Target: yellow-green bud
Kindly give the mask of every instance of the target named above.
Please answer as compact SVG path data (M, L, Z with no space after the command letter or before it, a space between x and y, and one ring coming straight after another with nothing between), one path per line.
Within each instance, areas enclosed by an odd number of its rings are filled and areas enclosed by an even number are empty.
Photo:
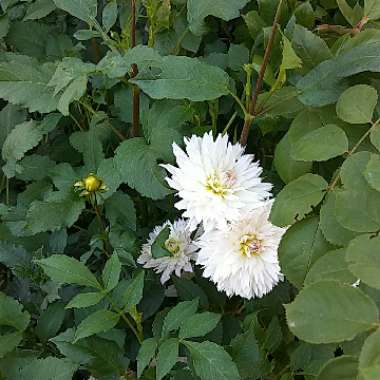
M85 189L89 192L95 192L101 188L102 182L98 177L92 174L91 174L85 178L84 181L84 185Z

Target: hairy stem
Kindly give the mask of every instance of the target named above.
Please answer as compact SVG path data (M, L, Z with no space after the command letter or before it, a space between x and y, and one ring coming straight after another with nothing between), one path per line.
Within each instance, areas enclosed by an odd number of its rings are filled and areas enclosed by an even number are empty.
M263 62L261 66L260 70L253 95L252 95L248 110L250 117L246 117L242 132L240 138L240 144L244 146L247 144L250 129L252 124L255 117L255 113L258 99L262 86L264 77L269 61L273 47L274 42L278 26L279 18L280 18L282 2L284 0L279 0L279 2L273 24L271 33L265 52Z

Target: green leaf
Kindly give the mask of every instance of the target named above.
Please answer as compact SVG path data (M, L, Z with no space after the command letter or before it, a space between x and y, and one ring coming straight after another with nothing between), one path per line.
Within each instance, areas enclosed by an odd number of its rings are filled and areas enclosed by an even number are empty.
M112 0L108 3L107 3L103 10L102 15L102 20L103 28L108 32L116 22L117 20L118 13L117 2L116 0Z
M56 9L56 7L53 1L54 0L38 0L28 6L26 13L23 20L31 20L44 18Z
M280 142L276 145L274 159L274 165L276 169L282 180L286 183L288 183L307 173L311 171L312 163L310 162L297 161L292 158L290 153L291 147L288 134L286 134Z
M328 193L322 206L320 212L320 227L324 236L328 242L337 246L345 246L350 240L354 238L356 234L352 231L345 228L338 222L336 214L336 204L337 192L333 191Z
M73 49L72 41L69 36L58 32L58 28L54 25L31 20L27 21L12 21L7 37L7 43L20 53L37 59L43 62L48 60L53 61L61 59L69 50Z
M133 200L129 195L123 192L119 191L106 200L105 205L105 211L107 218L110 222L111 226L114 225L119 225L130 229L134 231L136 230L136 212ZM102 163L98 172L99 177L103 179L107 185L110 190L110 182L103 176L100 170L102 167ZM116 172L115 168L112 174Z
M380 230L380 193L374 190L365 188L359 188L356 190L348 190L337 193L336 206L336 214L338 222L345 228L355 232L372 232Z
M358 190L360 189L365 190L368 186L367 181L364 174L366 168L371 157L371 153L363 151L350 156L345 160L341 168L340 175L343 184L346 189L354 190Z
M380 18L380 4L375 0L364 0L364 16L366 16L370 18L372 20L376 20Z
M58 104L58 99L54 96L53 89L47 85L56 68L55 63L47 63L41 64L35 59L25 56L8 53L2 55L0 59L0 97L8 101L13 104L20 105L28 108L30 112L48 113L55 110Z
M206 32L205 17L212 16L223 19L225 21L229 21L240 16L240 11L248 2L248 0L236 0L233 2L226 0L217 0L213 1L207 0L188 0L187 5L187 18L191 32L196 35L201 35Z
M347 247L346 256L348 267L352 273L368 285L377 289L380 289L380 260L379 249L380 237L374 237L370 235L361 235L351 241Z
M192 338L197 337L204 336L214 329L220 321L221 315L215 313L207 312L203 312L205 313L196 314L184 320L180 327L179 336L180 339Z
M201 380L239 380L241 379L237 368L230 356L222 347L212 342L205 341L201 343L186 341L181 342L188 348L195 371Z
M320 176L313 174L306 174L302 176L286 185L277 196L272 208L270 218L273 223L278 226L285 226L293 224L297 220L303 219L305 215L311 212L313 206L317 206L323 198L326 189L328 185L326 181Z
M105 297L105 294L100 292L91 292L87 293L81 293L77 295L67 304L66 309L73 308L85 308L96 305L97 304Z
M17 106L15 106L10 103L8 103L0 112L0 146L3 146L5 140L14 127L20 124L25 121L27 115L26 111Z
M378 94L376 89L367 85L356 85L346 90L340 97L337 103L336 109L338 117L344 121L353 124L360 124L369 123L372 121L373 115L378 99Z
M7 380L72 380L74 373L78 369L78 365L66 359L60 359L53 357L47 357L43 359L29 358L17 358L17 357L11 360L5 358L1 365L2 373L6 376Z
M334 358L327 362L321 370L316 380L357 380L358 368L358 361L356 357L350 356L340 356L342 357Z
M94 30L90 30L84 29L86 30L80 30L76 31L73 35L74 38L80 41L84 41L88 40L92 38L97 38L101 37L101 36L98 31Z
M49 87L54 87L54 95L59 97L57 108L63 115L68 116L69 114L69 106L73 101L78 100L85 94L87 87L87 83L89 74L95 71L95 65L90 63L86 63L77 58L65 57L58 65L54 74L48 84Z
M4 293L0 292L0 325L12 327L21 332L26 329L30 321L30 315L27 311L23 311L23 306L19 302L12 298L5 295Z
M141 271L143 272L138 273L136 277L132 279L123 295L124 300L123 305L123 311L128 312L135 306L140 302L143 296L144 282L144 276L145 272Z
M170 233L170 227L166 226L157 236L151 247L152 255L155 258L159 258L164 257L171 256L171 252L167 250L165 246L165 242L169 239Z
M261 350L255 337L254 328L251 327L243 333L233 338L230 345L231 349L229 351L233 360L236 364L242 379L259 378L266 375L267 364L269 364L266 359L264 351Z
M380 331L378 330L369 336L364 343L360 354L359 361L359 371L360 379L367 380L375 380L379 378L380 372Z
M324 124L320 114L316 112L309 109L305 109L305 110L299 113L298 114L293 121L288 132L289 142L291 146L295 145L301 139L305 136L324 126Z
M118 323L119 319L119 315L112 312L108 310L99 310L91 314L80 323L76 330L74 339L73 343L75 343L81 339L88 337L92 335L100 333L105 332L111 329Z
M23 158L26 152L38 145L42 138L43 134L41 130L37 127L35 122L31 120L20 124L13 128L5 140L2 150L2 158L7 161L7 165L3 169L6 173L8 177L14 177L16 169L15 166L17 161Z
M106 291L108 292L112 290L117 286L119 279L121 271L121 264L118 257L117 253L113 253L111 257L107 262L102 273L102 275L103 285Z
M256 10L252 10L242 16L251 36L254 39L256 39L260 32L264 29L266 25L264 21Z
M56 6L61 9L82 20L89 24L93 24L95 18L97 14L97 0L53 0Z
M58 283L76 284L78 285L91 287L101 289L101 287L96 278L84 264L76 259L65 255L53 255L47 258L38 260L36 262L52 280Z
M27 213L26 219L27 221L27 226L30 231L35 234L41 232L58 230L64 227L71 227L77 220L85 207L85 203L83 199L75 198L73 196L60 199L48 201L33 201Z
M376 147L379 152L380 150L380 126L378 125L377 127L371 130L370 139L372 144Z
M116 167L113 157L101 160L96 172L97 176L107 185L107 192L101 194L104 200L108 200L108 209L113 209L112 213L112 217L118 220L123 219L122 225L128 225L129 228L135 230L136 221L134 205L133 202L127 194L121 192L117 192L117 190L120 186L122 182L120 174ZM118 202L121 202L126 206L121 209ZM117 207L117 210L114 208ZM101 155L103 155L102 151ZM88 168L89 164L87 164Z
M351 284L355 283L357 279L350 271L346 262L345 251L344 249L337 249L326 253L315 262L307 274L304 283L306 285L320 281L327 280L334 280L340 283Z
M282 270L289 281L297 287L301 289L306 276L314 262L332 248L325 240L322 234L319 224L319 219L315 216L304 220L290 227L283 237L279 249L279 257Z
M145 339L140 347L139 352L137 358L137 377L140 378L144 370L149 364L152 359L155 355L155 354L158 344L157 340L154 338L147 338L149 339Z
M327 125L304 135L291 148L291 155L293 159L300 161L326 161L342 154L348 151L348 140L344 131L340 128L334 125ZM329 140L329 144L324 143Z
M353 9L349 4L348 4L346 0L337 0L337 3L341 12L348 22L353 26L354 26L360 21L363 16L363 11L359 4L357 3Z
M184 320L192 316L196 313L198 306L198 298L191 301L186 301L179 303L171 309L165 317L162 329L162 337L167 336L170 332L178 329L181 325Z
M178 356L179 346L179 342L177 338L171 338L166 340L160 344L157 357L156 376L156 380L160 380L166 376L177 362Z
M310 70L322 62L333 57L328 46L324 40L317 35L313 33L307 29L297 24L294 29L292 40L292 45L297 55L301 58L303 65L304 69Z
M364 173L364 175L370 186L374 189L378 191L380 191L380 156L375 154L371 154L371 156Z
M284 36L283 37L283 57L282 62L280 67L280 71L282 70L286 70L300 68L302 67L302 61L295 52L289 40Z
M21 343L22 339L23 336L21 332L17 331L15 332L3 334L0 334L0 358L2 358L7 354L11 352Z
M199 302L201 307L208 308L209 304L207 296L203 289L199 285L195 283L191 280L188 280L183 278L179 278L173 277L173 282L178 294L180 300L187 301L191 300L195 298L199 298Z
M6 15L2 15L0 18L0 38L5 38L9 30L10 25L10 21L8 16Z
M158 153L149 147L144 138L134 138L125 141L119 145L116 151L114 160L123 181L143 195L155 199L160 199L165 197L171 192L164 184L165 172L156 164L159 157Z
M180 144L182 143L185 132L184 124L192 119L192 112L189 106L175 101L166 100L155 102L153 105L144 116L143 123L143 131L147 142L154 151L158 153L161 159L167 162L174 159L172 144L175 143Z
M268 326L265 339L263 343L263 349L271 353L275 352L279 347L281 344L283 339L283 335L282 330L278 316L274 316Z
M195 58L191 58L183 56L168 56L163 58L158 68L160 73L148 72L142 72L136 77L129 82L137 85L143 91L153 99L187 99L193 101L198 101L213 100L229 93L229 77L226 72L216 66L212 66L202 62Z
M55 167L55 162L51 160L48 156L45 156L34 154L25 157L19 164L21 173L16 174L16 177L25 181L29 181L33 180L37 181L46 178L51 170Z
M312 6L309 1L299 4L296 9L294 13L296 17L297 23L311 29L313 28L315 22L316 16L314 13L314 10Z
M374 301L358 288L332 281L323 281L312 284L301 290L293 302L285 306L288 325L293 334L302 340L316 344L341 342L347 340L351 340L358 334L374 327L378 320L379 312Z
M36 327L36 333L42 341L47 342L51 338L55 336L61 327L64 320L66 311L63 303L59 302L54 302L56 303L49 304L47 308L43 311L42 311Z
M124 55L112 52L107 53L103 59L97 64L97 71L100 71L111 78L119 78L125 75L131 71L131 67L134 63L138 66L140 71L144 71L148 70L150 66L156 67L160 67L162 60L161 55L155 50L143 45L140 45L128 50Z
M10 268L16 273L19 269L21 272L25 266L26 268L29 264L31 259L30 254L26 251L24 247L20 245L16 245L8 242L2 241L0 244L0 263Z
M291 353L290 357L291 361L291 368L293 371L297 371L302 368L304 375L314 378L317 376L320 370L327 361L335 357L334 352L337 348L333 345L316 345L303 342L299 342L299 343L295 350Z
M9 331L5 330L4 333L0 333L0 358L4 357L7 353L12 351L18 346L22 339L22 332L26 329L29 324L30 320L30 316L28 312L22 310L23 306L14 299L5 295L5 294L0 292L0 326L5 326L12 327L18 331L7 332Z
M112 163L112 161L107 161L107 164L104 162L105 156L103 150L103 142L108 137L110 129L107 125L108 119L103 113L98 113L92 118L89 130L75 132L70 135L70 143L77 151L83 154L83 160L86 166L86 169L90 172L96 172L98 168L100 169L100 164L106 165ZM117 182L121 179L117 175ZM103 172L104 168L102 168Z
M342 92L348 87L348 83L343 79L348 77L365 71L376 72L380 72L380 43L378 42L360 44L354 48L318 65L305 76L297 82L297 87L300 92L299 98L305 105L319 107L333 103L337 101Z

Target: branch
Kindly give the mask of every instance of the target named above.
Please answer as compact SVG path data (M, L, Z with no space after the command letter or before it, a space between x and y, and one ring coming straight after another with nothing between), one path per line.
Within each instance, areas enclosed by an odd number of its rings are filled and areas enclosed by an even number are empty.
M247 144L250 129L252 124L255 117L256 108L258 99L262 86L265 73L268 65L274 42L278 26L279 18L280 18L282 2L284 0L279 0L279 2L274 20L270 37L265 52L262 65L259 73L254 92L249 105L248 114L248 118L246 115L244 126L241 135L240 140L240 144L244 146Z
M340 35L351 34L349 35L354 36L362 31L363 28L370 20L368 16L364 16L354 27L350 28L340 25L322 24L317 26L316 30L321 33L326 32L332 32L336 33Z
M139 121L140 113L140 92L138 88L134 85L132 88L132 112L133 116L131 134L132 137L135 137L139 135L139 131L140 119ZM136 0L131 0L131 10L132 14L131 25L131 46L132 48L136 46ZM138 69L136 64L132 64L132 71L131 78L135 77L138 73Z

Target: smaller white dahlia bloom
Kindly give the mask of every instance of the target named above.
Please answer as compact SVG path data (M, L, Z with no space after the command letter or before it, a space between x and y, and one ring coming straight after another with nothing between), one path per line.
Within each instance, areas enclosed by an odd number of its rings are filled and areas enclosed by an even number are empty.
M179 219L173 223L167 220L164 224L155 227L153 231L149 235L148 241L142 247L141 254L137 260L138 264L143 264L144 268L153 268L156 273L162 273L161 278L161 283L163 284L169 280L171 274L174 272L176 276L180 277L182 272L192 272L192 268L191 259L195 257L194 255L198 248L193 242L191 237L192 231L187 220ZM152 245L161 231L168 226L170 230L169 238L164 242L165 248L172 254L169 256L154 258L151 251Z
M172 176L165 178L170 187L178 191L178 195L181 199L175 205L178 210L185 210L183 216L189 219L193 229L202 221L205 230L210 230L216 227L226 228L228 222L239 220L244 212L260 207L265 201L271 197L271 184L262 182L261 176L262 170L258 162L254 162L254 155L244 154L244 148L239 144L229 143L227 135L219 135L214 142L211 132L200 137L194 135L189 138L185 138L186 152L173 143L173 151L176 158L177 167L170 165L162 165Z
M272 202L270 201L264 206L248 213L239 222L232 222L227 229L217 229L205 232L198 241L200 249L197 255L197 264L203 266L204 270L203 276L209 278L216 284L219 291L225 291L228 296L237 295L249 299L256 297L260 298L271 291L274 286L283 279L278 259L278 246L286 229L274 226L268 220Z

